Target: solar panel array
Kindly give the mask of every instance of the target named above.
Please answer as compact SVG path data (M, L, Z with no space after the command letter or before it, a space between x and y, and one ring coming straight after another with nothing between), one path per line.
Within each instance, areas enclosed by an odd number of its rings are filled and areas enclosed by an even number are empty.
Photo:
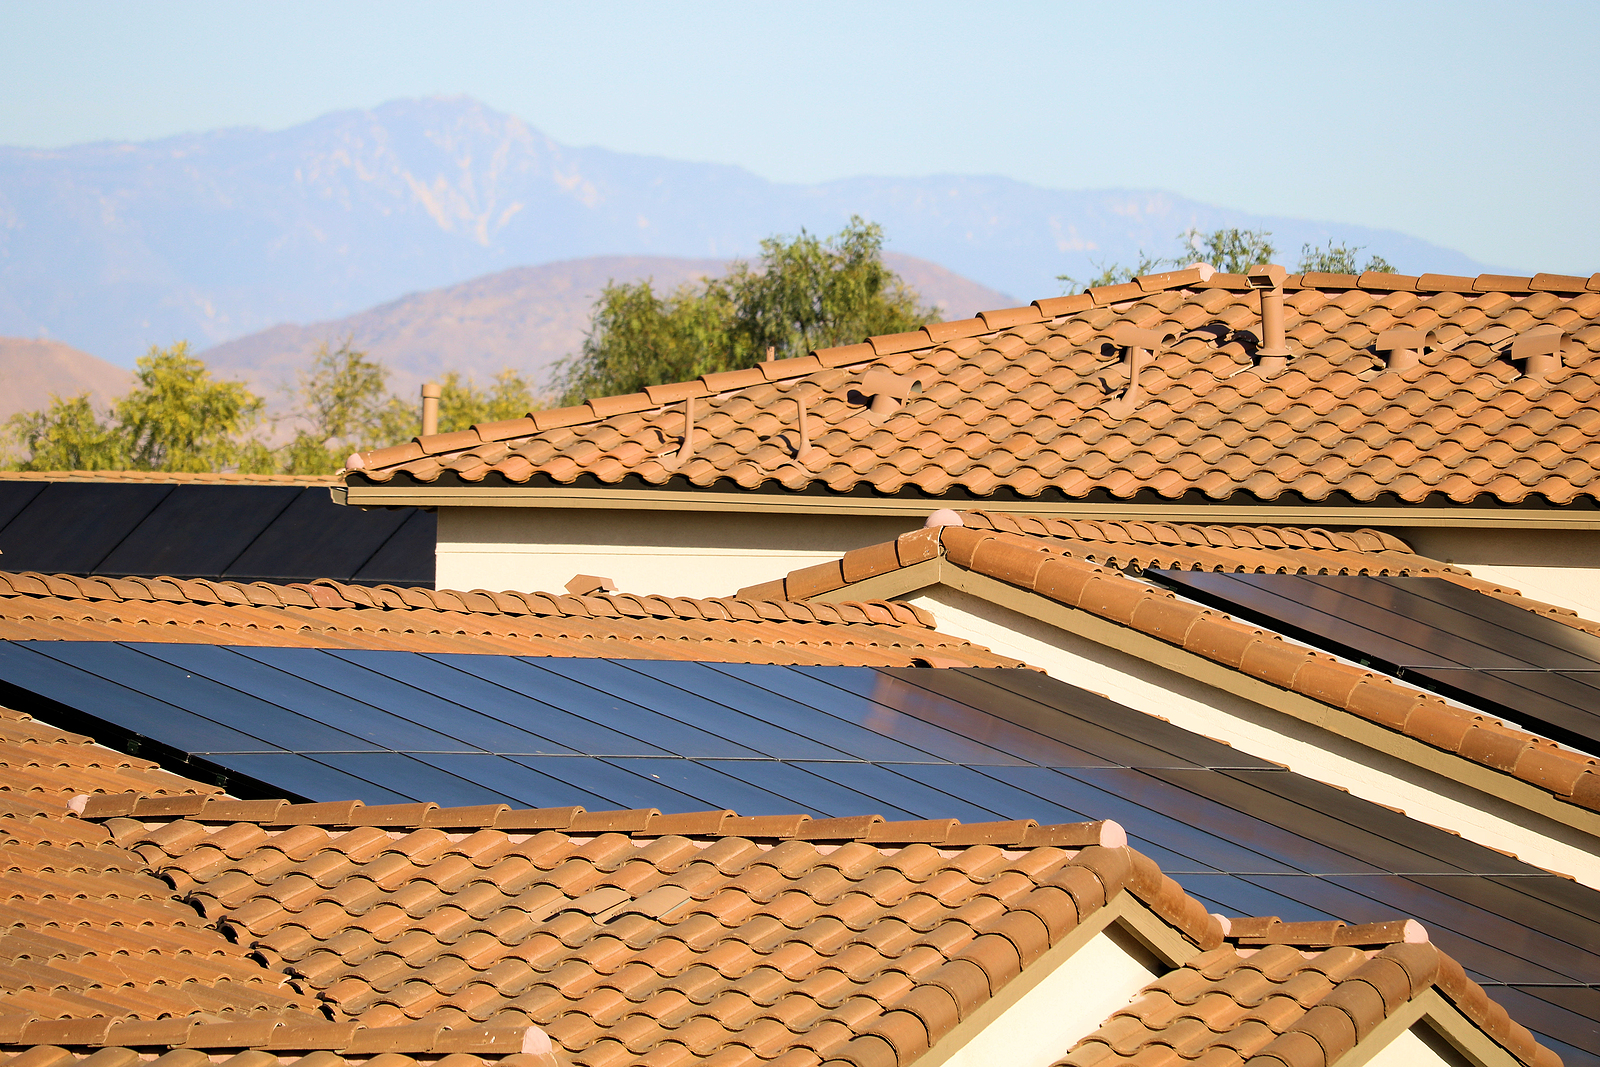
M1046 676L1023 670L866 669L158 644L0 642L0 698L47 721L164 757L185 774L219 773L235 788L314 800L435 801L444 804L582 805L590 809L649 807L678 811L730 808L751 815L807 811L819 816L880 813L889 818L1034 819L1047 823L1115 817L1138 846L1215 912L1360 922L1414 915L1509 1009L1572 1063L1600 1063L1595 956L1600 952L1600 893Z
M436 514L415 509L366 510L334 504L325 486L119 482L76 482L0 481L0 569L114 577L170 577L286 583L328 578L360 584L433 585Z
M1437 692L1585 752L1600 754L1600 637L1441 578L1426 577L1379 577L1359 575L1235 574L1151 569L1145 576L1180 593L1328 651Z

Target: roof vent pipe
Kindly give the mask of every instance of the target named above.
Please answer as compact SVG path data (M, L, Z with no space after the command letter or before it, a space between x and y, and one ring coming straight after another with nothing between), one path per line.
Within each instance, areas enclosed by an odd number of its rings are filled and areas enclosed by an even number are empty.
M1420 365L1422 354L1428 340L1427 332L1419 329L1402 327L1385 330L1378 335L1374 347L1380 353L1386 354L1385 365L1388 370L1398 372L1406 371Z
M671 461L672 466L676 467L686 461L694 453L695 427L694 423L695 415L695 397L691 396L685 399L685 408L683 438L680 448Z
M429 382L421 385L421 436L430 436L438 433L438 416L441 388L438 383Z
M1247 273L1246 278L1250 285L1260 292L1262 331L1262 340L1257 352L1258 366L1263 374L1274 374L1286 368L1290 354L1284 322L1284 300L1283 285L1287 275L1285 267L1275 264L1253 266Z
M1563 347L1568 335L1558 327L1551 325L1544 325L1517 336L1512 342L1511 353L1513 360L1523 361L1525 377L1547 379L1563 366Z
M1142 329L1125 323L1113 329L1112 344L1125 349L1128 380L1123 394L1108 403L1107 408L1114 417L1125 418L1140 405L1145 396L1139 379L1142 371L1153 361L1153 353L1166 345L1166 336L1155 330Z

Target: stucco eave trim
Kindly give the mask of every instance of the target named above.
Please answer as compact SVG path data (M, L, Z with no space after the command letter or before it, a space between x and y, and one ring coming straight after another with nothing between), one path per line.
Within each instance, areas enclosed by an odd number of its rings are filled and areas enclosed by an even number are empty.
M1007 514L1045 518L1111 521L1150 521L1213 524L1451 527L1463 528L1600 530L1600 510L1581 508L1463 508L1314 505L1233 504L1225 501L1155 503L1046 501L995 499L748 493L595 487L469 486L422 486L391 484L330 486L334 502L365 507L497 507L713 511L757 513L920 517L940 509L983 509Z

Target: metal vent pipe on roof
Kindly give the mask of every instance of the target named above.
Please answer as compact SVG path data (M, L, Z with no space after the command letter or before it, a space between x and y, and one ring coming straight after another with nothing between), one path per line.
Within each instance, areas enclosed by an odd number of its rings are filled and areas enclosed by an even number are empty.
M421 385L421 436L430 436L438 433L438 417L441 388L438 383L429 382Z
M1260 292L1262 329L1261 346L1257 349L1258 365L1263 373L1276 373L1284 369L1291 354L1287 341L1284 319L1284 299L1283 284L1288 272L1282 265L1271 264L1252 267L1246 275L1249 284Z
M1385 365L1388 370L1398 372L1408 370L1420 365L1422 355L1429 339L1427 332L1416 328L1399 327L1382 331L1377 337L1374 347L1377 352L1385 354Z
M1563 366L1563 350L1567 337L1566 331L1552 325L1542 325L1518 336L1512 342L1511 355L1514 360L1523 362L1525 377L1548 379Z

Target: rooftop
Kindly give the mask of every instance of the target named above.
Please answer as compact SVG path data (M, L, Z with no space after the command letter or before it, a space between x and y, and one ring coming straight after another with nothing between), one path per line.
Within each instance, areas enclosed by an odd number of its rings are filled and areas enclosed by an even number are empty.
M1265 351L1260 296L1246 277L1190 268L852 345L484 426L353 455L345 474L348 487L594 487L852 496L987 501L990 508L1014 509L1032 502L1100 500L1538 505L1595 504L1600 479L1600 381L1600 278L1292 274L1282 284L1288 358ZM1130 384L1129 366L1137 357L1143 370Z
M878 818L739 817L730 812L533 810L235 800L12 713L0 713L0 830L9 836L0 856L10 901L0 943L0 1044L16 1067L130 1065L154 1054L165 1064L449 1064L772 1064L898 1067L914 1060L1050 951L1114 920L1138 926L1164 962L1132 1004L1085 1034L1064 1062L1081 1065L1176 1056L1223 1067L1258 1055L1292 1065L1332 1062L1391 1018L1407 1024L1424 1005L1496 1054L1533 1067L1560 1063L1429 940L1423 927L1401 920L1360 925L1214 916L1126 843L1117 824L885 822Z
M885 602L805 604L731 598L699 599L600 593L585 595L447 590L391 586L366 587L325 580L285 585L162 578L103 578L0 572L0 641L122 641L315 648L388 649L407 651L801 664L1015 666L970 642L938 634L926 613L908 605Z
M834 595L899 595L939 579L917 569L948 564L1102 619L1505 774L1588 811L1600 811L1600 738L1581 752L1344 659L1308 647L1271 630L1191 602L1132 575L1155 569L1196 572L1433 577L1476 591L1590 638L1600 634L1600 626L1565 609L1533 601L1453 567L1414 553L1398 539L1378 531L1043 520L977 511L960 516L964 524L932 527L845 554L840 560L795 571L785 578L741 591L745 596L780 596L820 603Z

